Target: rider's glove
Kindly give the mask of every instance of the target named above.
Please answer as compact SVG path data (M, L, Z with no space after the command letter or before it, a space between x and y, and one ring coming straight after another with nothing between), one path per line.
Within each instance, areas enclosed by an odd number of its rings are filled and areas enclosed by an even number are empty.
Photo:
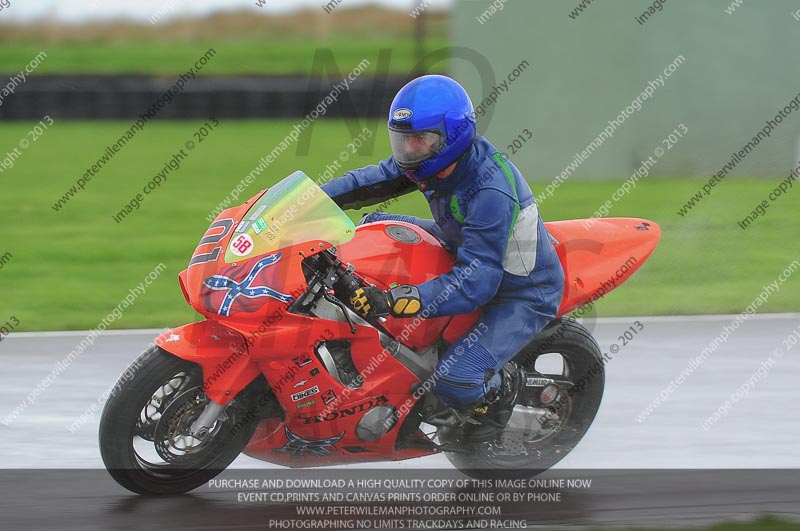
M418 314L421 309L420 295L417 287L410 285L401 285L387 291L383 291L371 286L364 288L358 288L351 297L350 301L355 311L365 318L371 316L379 317L390 314L396 317L412 317Z

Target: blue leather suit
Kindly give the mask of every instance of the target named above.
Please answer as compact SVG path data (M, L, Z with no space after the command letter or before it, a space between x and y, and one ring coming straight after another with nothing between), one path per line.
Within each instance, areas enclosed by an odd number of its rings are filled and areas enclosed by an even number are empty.
M481 318L472 330L451 345L438 363L434 381L434 391L443 402L454 407L467 407L477 404L489 390L500 384L499 369L537 335L556 314L564 290L564 272L538 211L537 203L527 183L517 168L503 157L491 143L480 135L460 158L453 172L444 179L433 178L426 181L423 191L432 212L433 220L376 212L364 217L360 223L382 220L396 220L414 223L438 237L456 256L456 263L451 271L418 286L425 317L456 315L482 309ZM378 164L354 170L323 185L323 190L343 208L362 208L417 189L417 185L405 177L395 163L392 156Z

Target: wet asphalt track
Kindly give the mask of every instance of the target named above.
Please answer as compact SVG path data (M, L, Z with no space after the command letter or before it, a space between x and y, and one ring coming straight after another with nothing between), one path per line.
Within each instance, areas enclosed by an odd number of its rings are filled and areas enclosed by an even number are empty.
M605 352L615 345L620 347L606 367L606 390L600 411L588 435L554 473L569 477L594 478L592 489L568 493L562 503L509 507L502 518L524 518L532 525L604 526L657 525L693 527L724 519L745 520L768 511L800 522L800 344L776 358L773 351L800 325L800 314L751 316L656 409L643 421L635 419L732 320L732 316L640 318L643 328L626 346L618 339L636 319L618 318L585 321ZM97 417L70 431L69 426L94 403L101 408L101 395L149 343L158 331L107 332L14 419L7 417L86 334L80 333L13 334L0 343L0 353L4 360L4 384L0 390L0 420L11 421L0 428L0 509L0 529L266 529L268 517L296 515L293 506L239 504L233 489L200 489L190 496L165 499L145 499L128 494L104 473L97 448ZM442 455L412 461L377 465L402 473L411 469L449 469L449 463ZM704 429L701 424L750 379L751 387L718 422ZM269 477L270 465L241 456L234 464L233 475L253 469L259 478ZM353 465L366 473L376 465Z

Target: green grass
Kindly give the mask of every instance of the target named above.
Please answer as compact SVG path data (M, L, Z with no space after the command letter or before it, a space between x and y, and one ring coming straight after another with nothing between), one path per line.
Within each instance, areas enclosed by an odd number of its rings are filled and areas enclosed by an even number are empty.
M294 121L226 121L192 152L189 159L142 206L119 225L111 219L152 178L200 125L196 122L152 123L117 154L61 212L50 207L130 124L126 122L57 122L23 153L12 168L1 172L0 221L3 231L0 252L14 255L0 270L0 325L13 315L22 323L17 330L91 329L162 261L168 268L114 327L125 328L175 326L196 316L185 304L176 280L207 226L206 216L292 128ZM770 208L767 215L744 232L735 225L774 185L768 180L728 178L684 219L674 212L701 185L698 179L647 179L640 181L635 191L613 207L612 216L642 216L658 222L663 230L662 240L651 259L623 286L598 303L599 316L624 315L716 313L739 312L798 255L797 206L800 192L793 191ZM324 120L314 125L308 155L296 153L294 144L273 163L242 197L249 197L299 168L315 178L338 157L350 136L344 121ZM588 217L618 187L622 180L602 182L568 181L541 207L545 220ZM789 281L760 310L768 313L800 310L800 282ZM381 119L369 124L378 128L374 150L351 156L343 170L366 165L386 156L389 150ZM0 126L0 146L16 146L32 125L16 123ZM389 211L430 215L420 193L391 204ZM547 186L532 168L523 168L536 192Z
M661 240L650 260L621 288L606 295L598 309L599 316L648 314L653 315L739 313L761 293L762 287L776 280L778 275L795 260L800 260L797 243L800 238L800 227L797 223L797 207L800 194L785 196L771 207L766 217L760 218L746 230L741 230L736 223L750 212L755 203L764 199L780 179L742 179L729 177L686 216L682 217L675 212L703 183L704 179L651 178L639 181L635 190L614 206L609 216L649 218L659 224L662 231ZM569 182L561 187L553 198L541 205L544 219L567 219L588 217L604 201L609 198L621 183L622 179L612 182ZM800 278L789 278L758 312L784 312L800 310Z
M349 72L365 58L371 63L364 74L374 74L379 64L379 50L385 48L392 49L388 66L389 72L395 74L409 74L416 64L414 42L411 38L362 36L358 39L339 37L325 41L295 38L277 39L233 39L204 42L177 42L171 43L140 41L105 43L87 42L67 43L51 46L45 43L7 42L0 44L0 72L12 73L18 72L43 50L48 56L36 69L36 74L139 74L172 75L187 71L211 47L217 53L203 69L200 75L264 74L309 74L315 66L314 56L318 48L330 48L342 76ZM447 46L447 39L431 36L426 42L426 50L434 50ZM435 71L447 71L446 61L435 65Z
M722 523L707 527L701 528L707 531L795 531L800 529L800 524L788 522L774 517L770 515L765 515L752 522ZM655 528L625 528L625 531L653 531Z

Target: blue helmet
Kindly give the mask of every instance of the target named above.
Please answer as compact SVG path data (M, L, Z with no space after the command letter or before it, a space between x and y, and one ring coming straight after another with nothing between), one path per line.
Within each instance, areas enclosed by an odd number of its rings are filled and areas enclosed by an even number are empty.
M458 159L472 144L476 137L475 115L472 103L465 89L453 79L440 75L425 75L409 82L398 92L391 104L388 123L390 141L395 161L400 169L412 180L419 182L426 180L436 175Z

